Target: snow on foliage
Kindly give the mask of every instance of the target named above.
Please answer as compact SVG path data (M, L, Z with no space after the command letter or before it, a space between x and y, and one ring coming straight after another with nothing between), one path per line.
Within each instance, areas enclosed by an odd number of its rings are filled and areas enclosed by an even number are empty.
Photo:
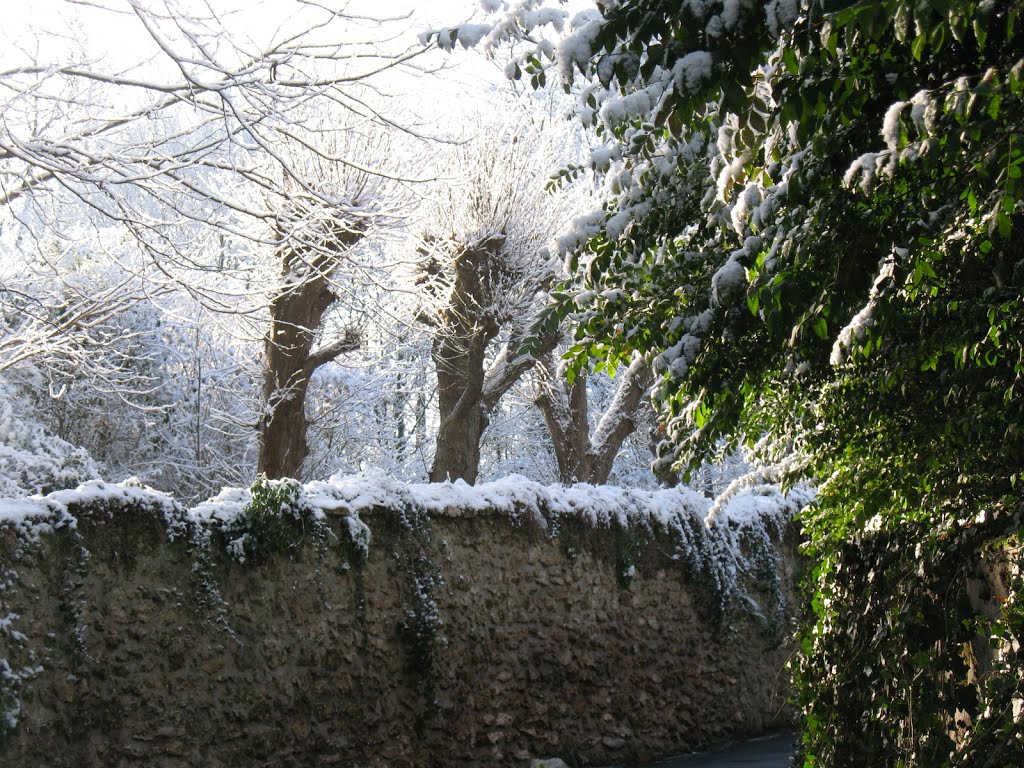
M849 353L866 335L868 328L874 324L874 314L886 286L892 281L895 267L895 262L891 257L883 260L880 270L871 288L868 301L865 305L840 332L833 345L830 357L830 363L834 366L842 365L847 360Z
M672 73L676 87L690 93L696 93L712 75L713 61L711 54L706 51L696 51L688 54L682 58L674 65Z
M29 416L32 406L16 392L16 388L0 378L0 497L19 497L72 485L97 476L97 467L85 451L48 432L43 425Z
M466 49L476 46L489 30L485 25L475 24L465 24L459 27L457 35L457 41Z
M799 16L799 0L772 0L765 6L766 22L772 37L778 37L796 22Z
M15 530L25 539L32 540L55 529L65 527L74 528L78 522L63 505L40 497L24 499L0 499L0 526Z
M592 44L600 29L603 18L599 12L593 9L589 9L575 15L570 24L571 31L561 42L557 49L556 57L559 68L564 78L571 80L577 67L581 69L586 67L593 53Z
M128 480L117 484L107 483L101 480L91 480L73 489L56 491L47 495L46 499L66 507L77 506L108 507L112 504L117 504L123 507L142 506L160 511L167 517L174 515L178 508L177 503L167 494L141 484L134 480Z
M879 152L868 152L861 155L856 158L845 173L843 180L844 187L852 187L859 178L859 187L866 193L869 193L878 175L886 175L888 171L893 165L891 152L886 150Z

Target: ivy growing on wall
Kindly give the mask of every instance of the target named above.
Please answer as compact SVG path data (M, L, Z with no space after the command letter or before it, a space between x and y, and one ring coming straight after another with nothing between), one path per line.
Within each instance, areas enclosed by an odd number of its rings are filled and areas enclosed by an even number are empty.
M820 560L806 587L813 596L814 621L802 640L802 653L793 667L805 716L805 766L1024 766L1024 612L1020 600L1022 565L1020 520L1006 513L996 513L970 525L951 517L943 521L881 527L847 543Z
M438 656L447 644L443 621L436 600L437 591L442 588L444 582L440 567L431 553L432 549L428 514L411 506L392 510L391 523L395 537L395 550L391 554L405 578L405 595L396 629L405 650L405 668L414 679L414 686L420 698L420 708L416 715L415 729L422 735L429 721L436 713L436 697Z
M235 515L221 531L228 541L228 551L237 561L259 564L278 554L295 554L306 534L324 527L312 508L300 502L300 484L293 479L273 480L261 475L255 480L250 489L251 500L242 513Z
M1024 2L1020 0L803 0L739 3L621 0L577 20L559 46L537 46L536 62L549 55L570 81L582 72L578 116L604 144L592 151L591 166L607 180L604 209L579 219L562 243L575 274L537 335L568 319L575 325L570 371L601 362L613 368L644 354L661 376L659 391L665 438L658 459L665 469L692 470L722 445L746 445L784 482L812 479L820 495L802 516L806 550L815 566L806 597L814 606L797 679L806 720L805 759L811 766L930 766L970 759L1000 766L1022 764L1015 735L1024 729L1017 678L999 673L1001 661L975 671L982 687L964 681L977 632L1016 646L1017 591L1007 592L1001 616L989 627L957 595L972 559L1010 533L1024 515L1024 237ZM1002 530L976 522L997 519Z

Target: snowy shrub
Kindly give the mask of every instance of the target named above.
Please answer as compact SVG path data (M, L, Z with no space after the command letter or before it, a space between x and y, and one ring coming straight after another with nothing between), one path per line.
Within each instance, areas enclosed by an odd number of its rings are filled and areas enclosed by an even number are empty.
M7 381L0 379L0 497L15 498L77 486L80 482L98 477L98 469L86 451L52 434L30 415L33 410L31 404Z

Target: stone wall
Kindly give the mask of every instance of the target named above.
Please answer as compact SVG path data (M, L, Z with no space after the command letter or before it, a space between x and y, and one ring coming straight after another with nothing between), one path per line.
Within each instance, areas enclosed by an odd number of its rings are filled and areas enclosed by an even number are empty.
M2 529L0 560L3 570L0 690L10 726L0 742L0 766L246 766L383 766L524 765L532 757L559 756L575 766L624 763L698 749L715 742L763 732L783 722L793 534L778 523L732 534L744 557L738 581L724 589L721 575L692 554L701 520L688 532L634 520L596 525L585 517L513 515L492 510L420 514L400 509L364 509L359 516L373 533L368 552L361 550L345 513L330 514L292 549L242 564L228 556L223 535L171 524L160 503L72 504L62 519L29 535L15 524Z

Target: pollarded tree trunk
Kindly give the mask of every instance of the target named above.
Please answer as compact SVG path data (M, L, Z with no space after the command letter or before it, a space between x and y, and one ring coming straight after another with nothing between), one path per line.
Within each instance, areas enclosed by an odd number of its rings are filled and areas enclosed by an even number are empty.
M617 455L624 441L636 428L638 414L653 383L653 377L648 366L639 357L624 371L612 401L600 420L591 438L590 434L586 377L580 374L570 386L556 371L551 355L546 355L539 363L539 391L534 401L541 411L553 442L561 482L568 484L580 482L598 485L606 483Z
M438 432L434 459L429 476L430 482L442 482L446 480L462 479L471 484L475 483L478 475L480 459L480 442L488 421L487 416L478 408L470 408L465 413L454 414L443 420Z
M492 310L498 257L504 238L495 237L463 250L454 261L450 296L435 327L432 354L438 381L438 397L440 421L434 459L429 475L431 482L460 478L471 484L476 481L480 456L479 443L487 423L482 401L487 346L499 332L500 326Z
M271 478L300 477L303 464L309 451L306 439L307 425L305 402L310 379L316 369L359 346L358 334L351 331L333 342L313 351L325 314L336 299L328 281L330 270L341 254L361 240L362 232L346 230L334 233L333 239L303 261L293 249L282 250L283 274L288 278L302 276L298 280L286 279L286 286L270 304L271 326L265 341L266 364L264 370L263 397L265 414L259 425L259 453L257 471Z
M440 419L434 461L429 474L432 481L461 478L473 483L479 473L480 443L499 401L536 362L536 356L558 343L554 332L533 339L529 332L547 298L547 291L562 269L550 250L554 236L584 203L567 188L548 195L542 181L551 163L560 163L575 137L563 136L544 120L536 120L514 108L511 116L503 111L502 120L482 119L478 135L452 156L449 172L461 182L441 190L420 250L422 269L420 284L424 299L420 319L432 328L432 354L438 382Z
M447 312L449 324L438 331L431 348L438 381L438 399L440 419L434 458L429 477L433 483L460 478L471 484L475 483L479 467L481 438L487 425L487 416L482 399L485 374L485 348L498 332L497 323L470 324L472 319L453 311Z
M538 389L535 402L542 414L551 437L559 472L559 481L568 485L591 476L591 459L589 451L589 425L588 402L585 373L578 376L571 385L558 379L555 366L550 354L540 360L537 367Z
M439 403L440 419L434 460L429 475L431 482L462 479L471 484L475 483L479 472L481 439L496 405L508 391L536 362L535 349L526 349L525 333L515 332L495 361L484 371L484 353L487 345L475 340L461 353L448 357L435 356L439 386ZM547 352L556 345L557 336L539 340L539 352Z
M480 458L480 443L491 414L501 398L536 362L534 355L539 350L527 348L526 328L530 318L508 317L497 309L501 304L501 292L508 289L511 276L502 258L503 237L496 236L463 250L454 261L450 295L434 324L432 351L438 382L439 424L434 460L429 475L431 482L462 479L471 484L477 480ZM508 340L489 367L486 360L488 346L502 330L502 320L511 327ZM556 338L540 341L541 351L553 348ZM428 274L433 267L427 263Z

